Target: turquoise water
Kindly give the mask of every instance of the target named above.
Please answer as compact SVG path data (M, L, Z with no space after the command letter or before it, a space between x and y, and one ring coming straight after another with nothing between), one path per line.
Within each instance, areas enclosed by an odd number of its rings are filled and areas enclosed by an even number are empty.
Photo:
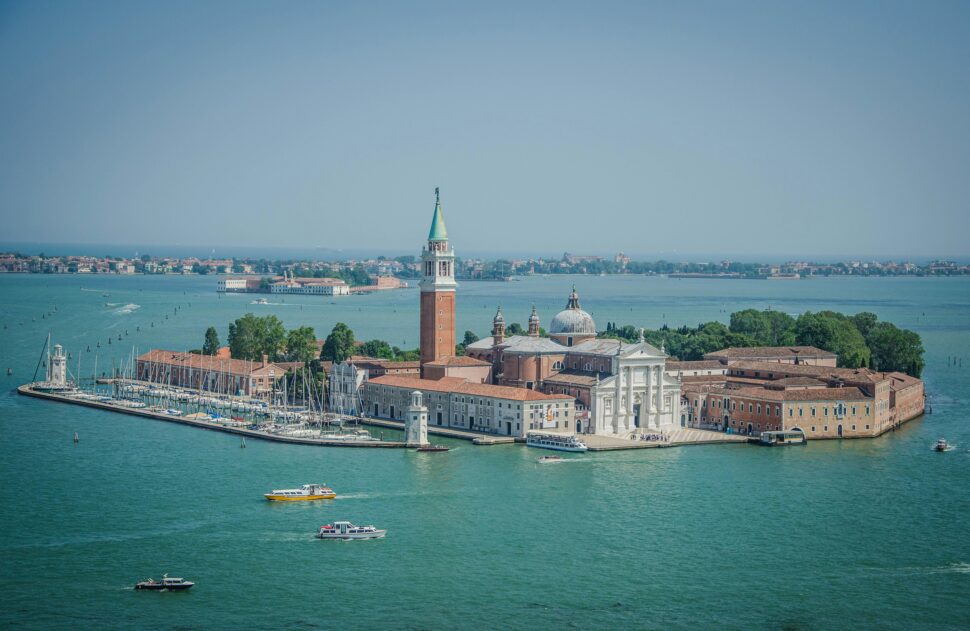
M508 283L465 283L459 291L459 329L485 334L499 302L508 321L524 322L534 301L545 323L563 306L572 282L602 329L607 320L653 326L723 319L738 308L869 310L922 334L927 351L926 381L934 413L878 440L811 443L805 448L765 449L744 446L712 446L581 455L561 465L536 465L536 452L517 446L476 447L453 440L448 454L316 448L250 441L245 451L233 436L20 397L11 390L31 377L47 331L72 354L71 369L90 376L97 349L99 373L138 347L198 348L207 325L217 325L224 340L227 322L248 311L278 314L287 325L310 324L321 334L344 320L363 338L382 337L397 345L416 346L418 317L416 290L350 298L288 297L282 305L248 305L252 297L215 295L215 278L33 276L0 276L0 366L6 386L0 397L0 529L0 626L11 628L327 629L332 628L616 628L955 629L970 626L970 430L965 412L970 393L970 281L958 279L822 279L800 282L682 280L636 277L547 277ZM308 482L328 482L341 496L333 502L274 506L260 499L265 490ZM368 542L324 542L311 538L317 526L339 518L388 528L387 539ZM136 580L166 572L198 582L188 594L142 593L130 589ZM941 435L957 447L943 455L929 449ZM950 356L963 357L964 368L946 365Z

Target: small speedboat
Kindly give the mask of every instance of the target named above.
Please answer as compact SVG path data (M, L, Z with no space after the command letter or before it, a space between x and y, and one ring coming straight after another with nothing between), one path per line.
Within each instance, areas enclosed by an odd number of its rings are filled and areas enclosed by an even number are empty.
M563 458L559 456L553 455L543 456L538 458L537 461L542 464L563 462Z
M182 578L170 577L166 575L159 581L149 578L143 581L139 582L135 585L135 590L151 590L160 591L167 590L174 591L187 590L195 584Z
M288 489L274 490L270 493L264 494L267 500L276 501L300 501L330 499L336 498L336 494L331 488L316 484L306 484L298 489Z
M950 448L945 438L940 438L937 442L933 448L935 451L942 452L946 451Z
M431 444L433 445L428 445L417 448L417 451L422 452L444 452L449 451L450 448L443 445L435 445Z
M346 540L357 539L367 539L382 538L386 535L386 530L378 529L372 525L364 526L357 526L348 521L337 521L332 524L321 526L318 532L315 536L320 539L342 539Z

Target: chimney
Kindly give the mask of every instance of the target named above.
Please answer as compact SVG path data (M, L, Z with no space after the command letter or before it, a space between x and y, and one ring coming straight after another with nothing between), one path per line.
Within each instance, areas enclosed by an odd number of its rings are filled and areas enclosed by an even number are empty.
M268 355L263 353L262 358L262 362L261 367L266 367L268 364Z

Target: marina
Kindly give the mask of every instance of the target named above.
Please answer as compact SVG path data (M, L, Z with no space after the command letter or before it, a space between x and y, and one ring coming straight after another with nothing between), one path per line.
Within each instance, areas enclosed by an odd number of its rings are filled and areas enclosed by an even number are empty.
M19 394L51 401L93 408L145 418L164 421L253 438L291 444L337 447L384 448L405 448L404 442L375 439L363 440L359 438L321 438L280 433L258 429L251 429L244 423L228 421L221 422L203 414L197 416L193 414L186 415L172 414L165 411L155 411L122 403L95 399L72 397L65 394L33 389L29 383L16 389Z

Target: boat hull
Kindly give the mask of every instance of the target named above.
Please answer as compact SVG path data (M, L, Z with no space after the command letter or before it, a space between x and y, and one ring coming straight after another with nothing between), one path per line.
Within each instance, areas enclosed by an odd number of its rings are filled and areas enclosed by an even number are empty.
M527 446L535 448L545 449L557 451L572 452L585 452L589 449L586 447L573 447L563 446L549 445L531 444L527 444Z
M382 538L386 535L386 530L379 530L369 533L349 533L345 534L337 533L318 533L314 536L319 539L341 539L345 540L368 539L373 539Z
M172 585L171 586L150 584L137 584L135 587L136 590L159 591L184 591L189 589L195 584L191 583L186 584Z
M269 494L264 495L267 500L272 501L308 501L317 500L336 499L336 493L331 493L329 494L323 494L300 496L289 496Z

